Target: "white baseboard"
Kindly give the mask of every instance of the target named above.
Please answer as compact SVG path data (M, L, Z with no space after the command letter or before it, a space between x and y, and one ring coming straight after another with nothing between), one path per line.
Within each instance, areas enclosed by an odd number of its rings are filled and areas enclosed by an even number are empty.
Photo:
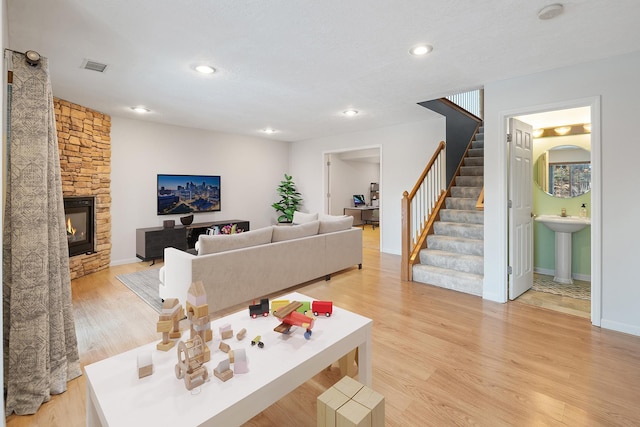
M601 319L601 328L608 329L629 334L637 336L640 336L640 327L636 325L632 325L609 320L605 319Z
M119 265L130 264L139 262L143 262L138 258L136 256L136 258L120 260L112 261L110 262L110 266L115 266Z
M555 276L555 270L536 267L535 266L534 271L534 272L545 275L551 276ZM578 280L591 282L591 276L589 275L573 273L571 278Z

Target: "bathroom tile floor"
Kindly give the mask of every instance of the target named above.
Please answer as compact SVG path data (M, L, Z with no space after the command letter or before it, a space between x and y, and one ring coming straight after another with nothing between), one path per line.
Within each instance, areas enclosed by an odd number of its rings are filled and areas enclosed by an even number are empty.
M536 273L534 276L534 283L533 288L529 290L516 299L515 302L522 303L561 312L586 318L590 318L590 282L580 281L574 280L574 286L554 283L551 276L541 275Z

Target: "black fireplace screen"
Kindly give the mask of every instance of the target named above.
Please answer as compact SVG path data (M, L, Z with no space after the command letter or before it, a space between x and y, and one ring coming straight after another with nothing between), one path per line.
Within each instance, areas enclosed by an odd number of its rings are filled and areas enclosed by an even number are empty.
M94 237L94 222L95 218L94 201L94 197L74 197L74 198L64 198L65 214L65 222L66 232L69 249L69 256L73 256L86 253L91 253L95 252Z

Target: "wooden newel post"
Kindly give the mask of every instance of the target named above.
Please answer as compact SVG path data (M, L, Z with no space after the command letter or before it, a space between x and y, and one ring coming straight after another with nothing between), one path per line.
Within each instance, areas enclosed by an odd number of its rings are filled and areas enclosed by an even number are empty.
M402 238L401 241L401 280L406 281L411 280L411 274L409 260L411 249L410 222L411 224L410 206L409 195L407 191L404 191L401 203Z

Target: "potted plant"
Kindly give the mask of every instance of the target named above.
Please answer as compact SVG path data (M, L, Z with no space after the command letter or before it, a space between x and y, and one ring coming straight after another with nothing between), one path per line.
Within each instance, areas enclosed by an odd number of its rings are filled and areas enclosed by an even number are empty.
M285 180L281 181L277 189L280 196L280 200L272 205L276 212L281 213L278 218L279 223L292 223L294 213L302 202L301 194L298 192L291 176L284 173Z

